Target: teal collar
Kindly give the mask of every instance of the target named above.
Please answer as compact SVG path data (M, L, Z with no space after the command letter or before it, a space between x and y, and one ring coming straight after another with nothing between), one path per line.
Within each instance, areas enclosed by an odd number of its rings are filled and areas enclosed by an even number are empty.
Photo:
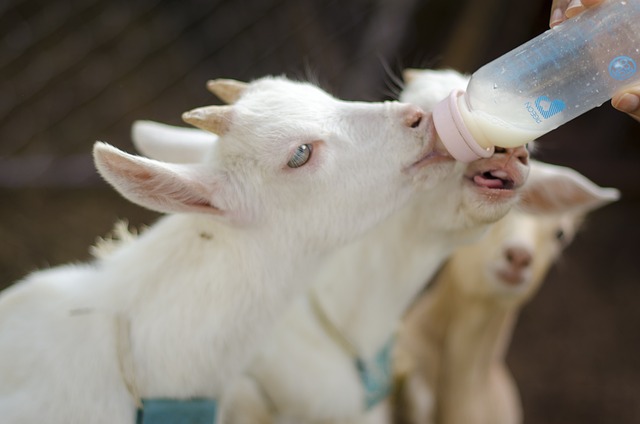
M142 399L142 407L137 410L136 424L215 424L217 408L216 401L208 399L188 399L184 400L166 399Z
M392 353L395 340L393 336L382 348L370 362L366 362L361 358L357 357L355 360L356 367L365 392L365 405L367 410L369 410L385 399L391 392L393 379L392 362Z
M327 315L314 292L310 292L308 299L313 310L321 323L328 334L352 356L365 393L365 407L368 411L387 397L391 392L393 379L392 368L392 353L395 340L394 336L382 347L371 361L365 361L356 349L334 324Z
M137 408L136 417L136 424L215 424L217 408L217 402L212 399L197 398L180 400L159 398L147 399L141 397L135 375L133 357L131 351L130 321L125 315L115 315L115 338L119 370L125 386L134 401Z

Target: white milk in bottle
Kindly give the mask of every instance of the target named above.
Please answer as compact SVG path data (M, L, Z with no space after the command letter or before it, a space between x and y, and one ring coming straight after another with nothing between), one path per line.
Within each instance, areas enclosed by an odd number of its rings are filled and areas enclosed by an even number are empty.
M451 154L460 161L467 162L492 155L494 146L514 147L523 145L612 98L615 92L640 82L637 66L640 62L640 0L606 0L602 5L592 8L546 32L481 68L473 74L465 92L458 90L434 107L434 123L443 142Z

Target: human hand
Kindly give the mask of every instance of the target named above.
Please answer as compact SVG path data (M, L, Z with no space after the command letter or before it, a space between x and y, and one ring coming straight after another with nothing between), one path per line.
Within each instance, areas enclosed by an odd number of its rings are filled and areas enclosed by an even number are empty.
M615 94L611 101L614 108L627 114L639 122L640 122L640 83L634 86L626 89L625 91Z
M600 4L605 0L553 0L551 9L550 26L552 28L568 19L589 8ZM616 93L612 99L612 103L613 107L630 115L631 117L640 122L640 83L627 89L623 92Z
M551 10L550 27L553 27L578 14L588 8L601 4L605 0L553 0Z

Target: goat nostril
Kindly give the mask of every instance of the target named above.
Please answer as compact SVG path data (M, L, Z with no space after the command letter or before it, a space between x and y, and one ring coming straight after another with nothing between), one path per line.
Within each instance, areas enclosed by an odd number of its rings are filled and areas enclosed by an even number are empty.
M495 146L495 153L503 153L509 155L509 158L515 157L520 163L524 165L528 165L529 159L529 153L527 149L523 146L515 148L504 148Z
M517 151L516 154L517 159L524 165L528 165L529 161L529 152L525 149L520 150L522 151Z
M409 127L413 129L418 128L420 125L422 121L423 117L423 113L421 112L417 112L411 116L406 122Z
M416 107L412 107L408 113L405 118L405 125L410 128L414 129L419 127L423 120L425 115L421 109Z
M513 266L519 268L523 268L527 267L531 264L532 260L532 256L528 249L516 247L506 249L505 256L508 263Z
M522 146L514 149L514 154L520 162L524 165L528 165L529 159L529 152L526 147L527 146Z

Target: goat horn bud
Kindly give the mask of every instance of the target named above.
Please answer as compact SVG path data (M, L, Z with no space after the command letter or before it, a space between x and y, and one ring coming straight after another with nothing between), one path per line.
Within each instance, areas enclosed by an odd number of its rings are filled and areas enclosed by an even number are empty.
M403 79L405 83L407 83L411 82L417 78L419 76L420 70L412 68L408 68L402 71L402 73Z
M206 106L188 111L182 114L182 119L186 122L196 127L213 133L218 135L222 135L227 132L228 132L231 119L230 118L232 107L230 106Z
M207 87L209 91L225 102L229 104L235 103L245 90L249 84L231 79L217 79L215 80L211 80L207 82Z

